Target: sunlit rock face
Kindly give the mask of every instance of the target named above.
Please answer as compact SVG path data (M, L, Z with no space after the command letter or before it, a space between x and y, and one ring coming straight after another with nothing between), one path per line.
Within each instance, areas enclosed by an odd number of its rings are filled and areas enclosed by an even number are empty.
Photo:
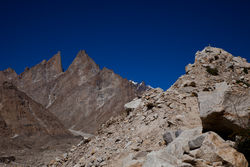
M250 123L249 119L250 113L250 64L243 58L234 56L220 48L208 47L196 53L194 64L189 64L186 68L186 74L180 77L174 85L169 89L184 93L192 93L197 96L199 107L199 112L202 122L204 130L212 130L220 133L221 128L225 136L233 133L237 133L242 130L246 130L250 128Z
M0 72L0 81L5 81L6 80L11 81L21 90L37 102L41 104L50 111L55 114L64 125L66 127L71 130L81 133L81 132L94 133L101 123L105 122L107 120L112 116L116 116L123 111L123 105L150 88L146 86L144 82L141 84L134 84L114 73L113 71L106 68L100 69L98 65L87 55L85 51L80 51L69 67L65 72L62 69L60 52L55 55L48 61L45 60L35 66L30 68L26 68L24 72L18 76L11 68Z
M248 167L247 159L249 154L246 151L241 153L237 143L241 142L246 136L249 129L249 86L250 74L249 63L244 59L239 57L235 57L222 49L208 46L195 54L195 63L189 64L186 68L186 74L181 76L168 90L164 91L159 88L151 89L124 105L125 112L114 118L110 119L99 128L98 134L87 142L82 141L68 156L48 165L51 166L83 166L136 167L208 167L216 166L219 167L225 166L236 167Z

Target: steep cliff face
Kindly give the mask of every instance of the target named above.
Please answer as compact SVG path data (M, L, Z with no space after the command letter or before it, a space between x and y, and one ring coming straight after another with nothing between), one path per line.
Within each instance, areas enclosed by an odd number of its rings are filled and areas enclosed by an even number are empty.
M196 53L194 64L191 64L186 67L186 74L180 77L171 88L164 92L162 89L158 88L149 90L139 97L128 103L124 106L126 111L117 117L111 119L101 126L96 136L82 142L64 157L55 161L50 164L52 166L77 166L138 167L220 167L224 166L241 167L248 167L247 157L249 152L243 152L245 156L241 153L237 143L237 138L242 139L249 142L249 122L250 108L249 95L250 65L245 59L233 56L229 53L219 48L208 47Z
M36 101L44 106L46 106L49 102L48 94L49 96L50 94L50 86L58 76L62 73L61 58L60 53L58 53L52 57L49 61L44 60L39 64L31 68L26 68L24 72L20 74L16 80L14 82L20 90L24 91L26 94Z
M44 153L43 147L49 147L46 151L50 152L51 150L56 149L60 152L66 151L65 146L69 145L69 143L74 144L78 139L74 138L72 134L65 128L57 118L44 107L40 104L36 102L29 97L24 93L18 90L12 83L8 82L4 82L0 87L0 151L0 160L12 155L12 159L20 166L23 164L28 165L34 165L39 166L39 162L42 164L52 158L48 156L41 157L37 160L34 160ZM48 153L48 155L57 155L56 151L52 152L52 154ZM65 144L65 138L69 140L67 144ZM57 144L54 147L54 144L56 140ZM64 143L64 146L58 146Z
M63 121L67 127L71 128L70 129L84 132L93 133L99 125L111 117L116 115L123 111L123 105L130 100L135 97L136 93L131 84L124 79L119 76L112 71L105 68L90 79L85 82L80 84L79 86L75 86L71 91L63 96L59 97L49 108L49 110L57 115L59 119Z
M83 51L80 51L72 63L67 70L63 73L61 62L61 57L59 52L48 61L44 60L39 64L31 68L27 68L23 73L18 76L14 71L15 70L8 69L0 73L0 81L8 80L13 82L17 87L37 102L41 104L59 118L67 128L80 134L83 132L94 133L97 128L102 123L108 120L111 116L115 116L123 111L123 105L150 88L143 83L139 85L135 85L127 80L114 73L113 71L106 68L100 69L98 65Z

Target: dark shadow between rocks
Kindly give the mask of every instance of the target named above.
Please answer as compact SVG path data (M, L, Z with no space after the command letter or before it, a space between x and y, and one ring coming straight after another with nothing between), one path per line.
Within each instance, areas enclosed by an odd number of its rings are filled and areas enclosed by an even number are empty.
M226 141L226 140L230 140L235 142L235 148L240 152L244 154L248 162L250 162L250 129L244 129L231 122L223 117L224 112L214 112L208 116L204 119L202 119L203 131L203 133L210 131L214 131Z

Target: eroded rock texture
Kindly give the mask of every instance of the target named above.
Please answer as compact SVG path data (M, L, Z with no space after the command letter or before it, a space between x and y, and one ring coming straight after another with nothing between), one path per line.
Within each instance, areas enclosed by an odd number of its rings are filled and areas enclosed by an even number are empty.
M229 53L221 49L212 47L206 47L205 49L196 53L194 64L189 64L186 68L186 74L182 76L166 92L159 88L149 90L139 97L130 102L125 105L125 112L118 116L109 120L104 124L100 128L97 135L92 137L86 142L81 142L63 157L57 161L53 161L48 165L55 166L73 166L77 167L81 166L136 167L222 167L247 167L248 163L246 159L248 155L244 155L236 150L235 138L244 137L244 131L249 129L249 82L250 78L249 69L250 66L245 59L238 57L234 57Z
M123 105L128 102L149 88L144 83L136 84L123 78L106 68L101 69L84 51L80 51L65 73L62 69L60 51L48 61L44 60L36 66L29 68L27 67L24 72L19 75L12 69L10 68L0 72L0 84L2 85L0 91L0 123L1 147L0 158L3 163L10 163L8 157L15 156L15 162L10 165L39 166L43 166L45 161L49 161L54 157L64 152L73 144L79 141L79 138L73 137L73 135L89 137L94 134L99 125L106 121L112 116L118 115L124 110Z
M24 93L18 90L13 84L8 82L4 82L2 86L0 86L0 104L1 108L0 109L1 113L0 113L2 125L3 129L9 128L10 135L22 135L27 136L39 135L41 136L46 134L51 136L58 135L69 135L70 133L64 127L56 117L47 110L40 104L34 101L30 98ZM2 135L5 133L1 133L0 135Z
M72 63L67 70L68 71L63 72L61 62L60 51L48 61L44 60L39 64L31 68L27 68L23 73L18 76L11 68L0 72L0 81L8 80L13 82L17 87L33 99L42 105L58 117L59 119L71 132L79 134L90 133L94 133L101 123L105 122L112 116L120 114L123 110L124 104L128 102L149 88L144 83L136 85L114 73L113 71L106 68L100 69L98 65L83 51L80 51Z
M59 154L67 150L65 147L75 143L79 140L72 136L71 134L56 117L40 104L36 102L29 97L24 93L18 90L12 83L8 82L4 82L0 87L0 156L0 160L2 157L2 163L9 163L14 160L15 162L12 166L16 164L18 166L33 166L33 165L37 166L41 165L50 160L54 156ZM57 149L57 152L51 153L52 149ZM67 141L69 143L63 143ZM47 147L47 149L41 149Z

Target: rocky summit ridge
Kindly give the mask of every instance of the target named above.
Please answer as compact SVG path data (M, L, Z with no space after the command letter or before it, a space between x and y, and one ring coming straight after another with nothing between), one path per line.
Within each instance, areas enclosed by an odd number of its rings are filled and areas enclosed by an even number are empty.
M239 57L235 57L222 49L208 46L195 54L195 62L186 66L186 74L181 76L166 92L159 88L152 89L147 91L124 106L124 112L117 116L110 119L101 125L96 136L85 138L77 145L72 147L70 151L50 162L48 166L79 167L97 167L101 166L114 167L248 167L249 154L250 102L250 64L243 58Z

